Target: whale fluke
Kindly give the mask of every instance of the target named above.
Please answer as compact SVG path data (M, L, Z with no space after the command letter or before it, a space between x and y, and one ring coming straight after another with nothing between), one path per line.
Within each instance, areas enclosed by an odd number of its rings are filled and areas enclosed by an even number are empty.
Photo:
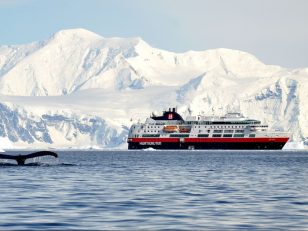
M12 155L0 154L0 159L7 159L16 160L18 165L24 165L26 160L30 158L32 158L44 156L54 156L56 159L58 156L55 152L47 151L38 151L40 152L35 152L30 154L24 155L15 155L17 156Z

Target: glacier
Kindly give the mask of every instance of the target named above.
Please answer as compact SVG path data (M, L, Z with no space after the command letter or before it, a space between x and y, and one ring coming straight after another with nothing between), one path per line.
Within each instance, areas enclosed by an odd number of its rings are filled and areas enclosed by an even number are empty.
M166 109L175 106L184 117L190 114L212 114L221 115L227 112L235 111L268 124L270 129L293 132L290 147L308 147L308 68L294 69L265 64L252 55L246 52L222 48L203 51L190 51L183 53L176 53L152 47L140 38L106 38L84 29L70 29L59 31L46 40L24 45L0 46L0 137L9 139L13 147L32 148L126 148L126 139L130 125L135 122L145 120L153 111L157 114Z

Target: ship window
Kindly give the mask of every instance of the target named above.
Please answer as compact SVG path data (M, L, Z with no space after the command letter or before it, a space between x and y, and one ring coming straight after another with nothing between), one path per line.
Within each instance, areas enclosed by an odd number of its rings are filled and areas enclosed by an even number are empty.
M208 134L198 134L198 137L208 137L210 135Z
M222 130L214 130L214 133L222 133Z
M210 133L210 130L208 130L208 133Z
M142 137L158 137L161 135L157 134L143 134Z
M234 137L244 137L244 134L234 134Z
M257 135L255 134L249 134L249 137L255 137Z
M236 130L235 132L239 133L243 133L245 131L243 130Z
M189 134L170 134L170 137L189 137Z
M224 134L223 137L232 137L232 134Z
M221 137L221 134L213 134L212 137Z
M233 130L224 130L224 133L233 133Z

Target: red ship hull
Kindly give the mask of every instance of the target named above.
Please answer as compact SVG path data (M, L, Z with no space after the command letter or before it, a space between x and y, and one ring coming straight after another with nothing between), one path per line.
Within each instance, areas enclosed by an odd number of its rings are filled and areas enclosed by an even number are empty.
M132 138L128 140L128 149L143 149L147 148L162 149L239 149L237 150L246 149L251 149L249 150L257 149L262 150L260 149L273 150L278 149L282 149L285 144L288 140L288 137L271 138L265 137L267 138Z

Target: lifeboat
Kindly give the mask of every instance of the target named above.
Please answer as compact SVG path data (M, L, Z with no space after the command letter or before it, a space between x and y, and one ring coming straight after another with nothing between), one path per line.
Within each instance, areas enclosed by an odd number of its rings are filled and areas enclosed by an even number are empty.
M166 125L168 126L164 126L163 131L166 132L170 133L174 132L178 132L179 130L178 126L174 125Z
M189 126L183 126L179 127L179 132L182 133L190 133L191 129L191 127Z

